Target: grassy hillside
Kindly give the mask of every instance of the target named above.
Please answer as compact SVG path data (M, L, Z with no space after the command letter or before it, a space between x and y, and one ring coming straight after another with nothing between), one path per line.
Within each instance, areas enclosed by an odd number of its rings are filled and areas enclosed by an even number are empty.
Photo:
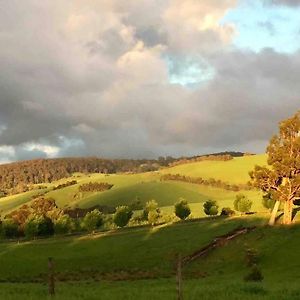
M2 198L0 198L0 215L8 212L15 208L28 202L31 201L32 197L40 193L46 192L49 189L42 189L38 190L35 190L23 193Z
M205 161L185 164L170 168L163 169L158 172L152 172L137 174L113 174L109 175L99 174L90 174L88 175L76 173L70 178L60 180L47 185L50 191L45 195L55 199L58 206L63 207L69 206L74 207L76 206L85 208L97 205L105 205L109 206L128 205L138 199L143 204L152 199L154 199L158 202L159 206L164 207L165 211L172 212L174 203L175 204L181 196L191 203L193 216L203 216L202 203L209 199L218 200L220 207L231 206L237 193L218 188L214 188L207 186L173 181L167 182L160 182L161 174L170 173L207 178L211 177L232 183L246 183L249 179L248 172L253 168L255 164L266 164L266 159L265 155L256 155L237 158L229 161ZM0 209L4 214L31 200L31 196L38 192L35 191L0 199ZM106 182L114 185L112 189L104 192L91 192L79 193L79 185L89 182ZM261 194L255 191L242 191L254 202L253 209L259 211L264 210L261 204ZM73 179L77 180L78 184L53 191L50 189L57 185Z
M238 157L228 161L204 161L193 163L184 164L162 170L161 173L178 174L194 177L202 177L203 179L207 179L212 178L221 180L230 183L238 184L247 183L249 180L249 172L253 169L255 165L267 165L267 158L265 154L260 155Z
M101 294L101 299L175 299L175 285L174 264L176 253L189 254L201 248L218 236L226 233L240 226L261 225L266 220L255 217L242 218L175 224L163 227L129 229L92 236L86 236L59 238L22 243L8 243L0 244L1 261L0 278L0 298L17 299L22 295L22 299L38 299L46 297L47 287L41 283L46 281L47 257L54 257L58 280L64 280L57 285L57 299L98 299ZM249 234L242 236L211 252L208 256L197 260L184 268L184 299L299 299L300 289L296 282L298 278L300 263L297 258L300 247L300 237L299 224L289 228L274 227L276 228L259 227ZM259 266L265 277L263 283L245 283L242 278L250 271L245 262L245 249L251 247L259 251ZM6 282L22 280L23 284Z

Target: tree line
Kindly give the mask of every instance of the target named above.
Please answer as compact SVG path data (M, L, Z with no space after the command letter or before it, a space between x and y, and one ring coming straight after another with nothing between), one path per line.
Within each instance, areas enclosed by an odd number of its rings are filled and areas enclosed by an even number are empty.
M8 164L0 165L0 192L2 192L2 196L9 194L24 192L30 190L30 185L42 183L50 183L60 179L70 177L74 172L87 173L104 173L131 172L140 172L140 166L145 169L147 164L148 165L158 164L156 160L149 160L109 159L104 159L92 157L88 158L69 158L47 159L41 159L18 162Z
M161 176L160 180L163 181L167 181L171 180L176 181L181 181L196 184L210 186L227 190L232 191L249 190L254 188L250 185L248 184L230 184L226 182L212 178L206 179L204 179L200 177L193 177L177 174L166 174L162 176Z
M88 182L90 183L83 184L79 186L79 191L82 192L100 192L108 190L112 188L113 186L113 184L111 184L104 182Z
M41 196L36 198L29 204L25 204L18 209L6 215L2 221L0 220L0 235L5 238L35 238L41 236L50 236L54 234L62 234L86 232L92 233L96 230L108 230L118 228L146 225L148 224L152 226L167 223L172 223L181 220L192 219L191 210L187 200L181 198L174 204L174 214L166 214L159 208L158 203L154 200L150 200L138 211L134 210L134 205L126 205L113 208L97 206L87 209L73 208L61 209L56 204L54 199ZM242 213L246 213L250 211L252 203L245 195L239 194L233 202L235 211L227 207L223 208L219 214L219 206L217 202L213 200L207 200L203 205L203 210L206 215L211 216L232 216L237 211Z

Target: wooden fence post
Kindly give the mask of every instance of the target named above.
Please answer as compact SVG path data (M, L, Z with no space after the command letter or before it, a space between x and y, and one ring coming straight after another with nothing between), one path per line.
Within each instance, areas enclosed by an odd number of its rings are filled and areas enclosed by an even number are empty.
M55 294L55 285L54 270L53 259L54 258L50 257L48 259L48 283L49 295L54 296Z
M176 280L177 284L177 300L183 300L182 282L182 259L180 254L179 253L177 260Z

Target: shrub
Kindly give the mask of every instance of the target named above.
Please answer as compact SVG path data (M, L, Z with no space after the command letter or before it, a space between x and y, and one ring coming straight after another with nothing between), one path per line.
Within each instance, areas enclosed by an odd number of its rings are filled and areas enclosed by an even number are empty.
M104 222L104 217L102 213L97 209L95 209L92 211L87 213L83 219L82 222L82 228L90 232L94 232L94 231L102 226Z
M153 225L157 223L161 215L160 209L158 208L158 204L155 200L151 200L147 202L143 211L142 219L145 220L147 220L149 224Z
M237 194L239 195L236 195L236 198L234 202L234 209L242 213L249 212L251 208L252 204L252 201L248 199L245 195L241 194Z
M157 210L158 208L158 203L153 199L149 201L148 201L145 206L143 210L143 218L146 220L148 220L148 213L153 210Z
M160 210L158 209L154 210L149 211L148 216L148 223L153 226L154 224L155 226L156 222L157 224L160 218Z
M38 235L38 223L35 217L28 219L25 223L24 229L24 233L27 238L31 238L39 236Z
M262 201L263 206L269 210L272 210L273 209L275 204L275 200L271 198L273 197L270 195L272 194L268 193L264 195L263 194Z
M245 281L261 281L263 280L263 276L261 270L256 266L258 265L254 265L251 270L249 274L247 274L244 278Z
M18 225L11 219L5 219L2 223L2 233L4 237L9 238L13 238L18 237L19 234L18 229Z
M206 215L217 215L218 213L218 207L220 206L218 206L216 201L212 200L207 200L203 205L204 211Z
M133 214L132 210L127 206L120 206L116 208L116 212L113 219L114 223L119 227L124 227L127 225Z
M191 211L187 201L185 199L181 198L179 202L175 204L175 215L182 220L184 220L190 215Z
M235 211L228 207L224 207L224 209L223 207L220 215L223 216L231 216L235 214Z
M47 217L45 217L41 215L35 215L28 219L25 224L24 230L25 236L30 238L38 236L45 236L52 235L54 232L54 225L51 219Z
M76 225L74 221L70 216L66 215L61 215L54 223L54 232L57 234L64 234L74 232L76 229Z

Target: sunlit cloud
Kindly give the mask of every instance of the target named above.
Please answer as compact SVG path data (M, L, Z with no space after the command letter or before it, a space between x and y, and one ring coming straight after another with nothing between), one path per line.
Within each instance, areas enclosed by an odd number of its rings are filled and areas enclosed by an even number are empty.
M161 1L157 0L54 1L46 0L41 2L12 0L1 3L0 16L0 66L1 70L0 85L0 148L0 160L5 161L36 158L87 155L114 157L154 157L160 155L185 155L228 150L262 151L279 120L293 113L299 106L300 88L298 82L300 74L299 33L299 7L292 0L283 5L283 1L215 0L204 1L190 0Z

